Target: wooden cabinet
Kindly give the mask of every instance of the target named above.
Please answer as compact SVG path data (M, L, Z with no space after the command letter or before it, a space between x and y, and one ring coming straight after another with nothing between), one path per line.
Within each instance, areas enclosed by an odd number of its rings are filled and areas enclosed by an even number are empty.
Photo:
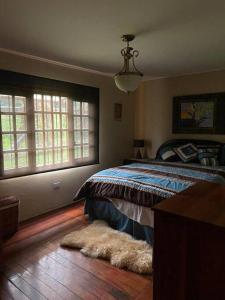
M154 241L154 251L153 300L225 300L225 186L211 183L200 183L174 197L161 202L153 208L155 214Z
M18 229L18 219L19 205L19 201L16 197L12 196L7 196L9 197L0 197L0 236L4 239L8 238L14 234Z

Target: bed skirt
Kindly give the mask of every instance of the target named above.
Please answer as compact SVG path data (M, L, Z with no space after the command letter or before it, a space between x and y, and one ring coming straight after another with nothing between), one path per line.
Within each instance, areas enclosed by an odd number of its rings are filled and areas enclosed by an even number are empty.
M137 239L144 240L153 246L153 228L145 225L142 225L130 219L119 211L111 202L105 199L98 199L86 198L85 205L85 214L88 214L90 222L98 219L105 220L111 227L117 230L130 234Z

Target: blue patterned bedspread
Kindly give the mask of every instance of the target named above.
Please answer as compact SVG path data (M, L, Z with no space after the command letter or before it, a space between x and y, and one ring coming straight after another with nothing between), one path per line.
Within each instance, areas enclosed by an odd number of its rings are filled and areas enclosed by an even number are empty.
M217 168L208 168L198 165L194 165L179 163L170 163L154 161L148 164L136 163L108 169L98 172L86 181L76 196L76 199L84 197L107 198L107 199L114 198L122 199L142 206L151 207L165 198L168 198L186 189L196 183L202 181L214 182L216 183L225 184L225 169Z

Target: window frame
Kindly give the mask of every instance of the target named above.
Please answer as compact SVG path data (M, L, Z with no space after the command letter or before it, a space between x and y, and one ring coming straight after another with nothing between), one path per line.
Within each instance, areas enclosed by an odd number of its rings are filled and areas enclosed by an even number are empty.
M78 84L67 82L20 73L3 70L0 70L0 94L26 97L27 105L27 129L28 135L32 133L31 140L35 139L34 123L34 102L33 95L38 94L65 97L72 101L83 102L87 102L93 106L93 138L94 142L93 151L93 159L87 159L83 158L79 159L74 159L71 161L72 165L57 167L53 165L51 169L39 170L34 164L34 159L28 163L32 164L28 168L32 170L30 171L19 174L17 168L13 175L13 170L7 173L12 173L4 176L3 163L2 134L1 127L0 130L0 180L25 176L74 168L91 165L99 164L99 89L95 87L86 86ZM73 111L68 111L68 113L73 119L74 115ZM30 151L29 144L30 142L28 137L28 151ZM31 133L29 129L30 125L33 129ZM29 119L32 116L33 121L31 123ZM69 146L71 142L68 135ZM73 135L75 130L73 126ZM73 106L72 102L71 106ZM74 143L73 147L75 147ZM35 158L34 154L33 158Z

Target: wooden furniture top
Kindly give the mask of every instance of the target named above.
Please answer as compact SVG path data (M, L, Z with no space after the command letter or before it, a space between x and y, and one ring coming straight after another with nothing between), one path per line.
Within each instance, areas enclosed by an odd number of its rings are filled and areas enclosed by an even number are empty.
M14 196L7 196L3 197L0 197L0 209L6 207L10 205L19 204L19 200Z
M198 183L184 191L178 194L171 198L164 200L152 208L154 211L158 211L168 213L193 220L198 221L225 228L225 185L216 184L214 183L205 182L203 183Z

